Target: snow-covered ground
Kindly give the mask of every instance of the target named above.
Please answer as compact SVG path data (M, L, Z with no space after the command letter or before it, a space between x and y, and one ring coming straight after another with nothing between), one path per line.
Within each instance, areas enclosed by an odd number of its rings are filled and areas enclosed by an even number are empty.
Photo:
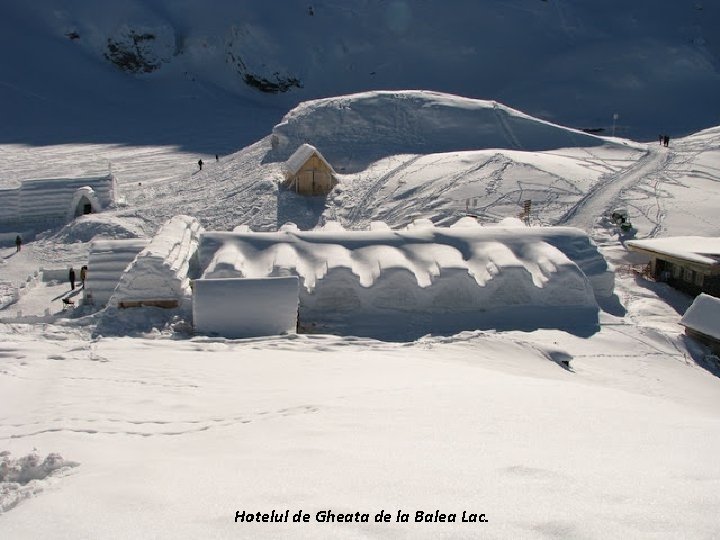
M0 466L30 473L0 473L0 536L9 538L194 537L338 538L713 538L719 536L720 470L720 384L716 361L704 348L684 336L679 321L692 299L663 285L647 282L623 270L631 259L621 243L626 239L673 235L719 235L720 130L715 128L675 141L667 148L617 139L599 139L597 144L537 149L507 144L507 131L477 150L467 148L473 122L468 122L429 155L415 145L419 132L407 131L402 153L367 161L363 169L339 175L339 185L327 199L305 199L277 190L282 162L273 159L271 135L231 156L202 156L207 165L197 172L197 157L170 147L144 154L127 147L92 146L112 161L125 205L103 214L84 216L58 230L34 231L18 254L10 236L0 248L0 453ZM207 230L229 230L241 224L269 232L288 220L307 228L336 220L352 230L382 220L397 228L422 217L446 225L469 213L485 223L519 215L524 199L532 199L531 223L573 225L587 230L616 269L615 302L604 303L595 333L581 336L556 330L467 332L403 342L312 334L240 340L191 336L182 310L108 310L98 315L85 308L62 311L62 297L75 297L64 278L68 266L85 263L91 238L146 238L172 215L196 216ZM2 186L12 184L14 167L40 177L94 172L62 169L60 158L71 164L91 154L80 144L73 148L2 146L9 158L0 162ZM308 512L309 523L235 523L236 512ZM413 523L417 511L485 514L488 523ZM316 512L369 513L370 523L318 523ZM627 206L634 229L622 234L607 224L608 209ZM393 515L390 523L372 522L381 509ZM43 281L34 275L42 267L57 280ZM365 157L348 144L346 151L359 163ZM398 511L410 514L408 524L394 521ZM359 134L360 123L346 122L346 129Z

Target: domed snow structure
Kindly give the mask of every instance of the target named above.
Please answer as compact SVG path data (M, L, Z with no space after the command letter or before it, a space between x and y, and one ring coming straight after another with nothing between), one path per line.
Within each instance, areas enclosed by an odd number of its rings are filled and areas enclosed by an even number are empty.
M430 332L443 333L482 328L527 329L542 327L570 329L583 333L594 331L597 325L598 307L596 299L604 299L613 295L613 273L587 235L578 229L562 227L469 226L464 222L449 228L420 223L404 230L341 231L332 229L303 232L289 228L273 233L233 232L209 232L200 236L199 261L204 280L227 279L228 306L242 306L243 310L262 309L266 307L245 304L241 296L233 297L232 279L283 277L297 277L299 281L299 322L305 328L322 328L326 331L390 338Z

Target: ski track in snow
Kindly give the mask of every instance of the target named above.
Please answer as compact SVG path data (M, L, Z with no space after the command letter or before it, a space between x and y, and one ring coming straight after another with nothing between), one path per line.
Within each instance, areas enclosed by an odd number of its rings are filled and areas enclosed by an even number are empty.
M148 437L159 436L180 436L207 431L212 429L233 427L260 421L268 421L278 418L304 414L312 414L318 412L318 407L311 405L300 405L287 407L272 411L260 411L255 413L217 418L190 420L131 420L123 418L105 418L99 419L74 417L70 418L57 418L50 421L26 422L22 424L6 424L0 423L0 440L22 439L49 433L56 433L60 432L93 435L122 435ZM18 432L16 428L24 427L41 424L44 428L31 431ZM113 429L107 426L93 427L104 422L118 427ZM51 424L60 424L55 427Z
M639 161L628 168L612 173L608 173L602 178L559 220L558 224L578 227L585 230L591 230L598 218L606 214L615 205L620 204L622 192L635 184L642 182L645 178L658 172L667 161L667 155L650 149Z

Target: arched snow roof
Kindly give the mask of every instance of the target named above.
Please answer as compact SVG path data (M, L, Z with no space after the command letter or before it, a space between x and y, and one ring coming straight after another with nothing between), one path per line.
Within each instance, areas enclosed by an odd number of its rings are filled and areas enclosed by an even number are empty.
M102 211L102 205L94 189L88 186L85 186L77 189L74 193L66 213L66 220L70 221L75 217L77 206L83 198L87 199L91 205L93 213L98 213Z

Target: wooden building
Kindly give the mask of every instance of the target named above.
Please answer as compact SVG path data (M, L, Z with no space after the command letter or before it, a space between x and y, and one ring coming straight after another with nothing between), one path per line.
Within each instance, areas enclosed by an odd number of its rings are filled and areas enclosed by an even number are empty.
M302 144L286 162L284 167L285 173L285 186L299 194L311 196L316 195L326 195L334 188L337 183L335 172L331 166L314 146L307 144Z
M649 276L658 281L666 282L671 286L694 296L704 292L716 296L720 296L720 238L713 237L683 236L630 241L626 242L626 247L631 251L642 253L649 257Z
M690 336L711 348L714 353L720 355L720 299L706 294L700 294L686 312L681 320L680 324L685 327L686 334Z

